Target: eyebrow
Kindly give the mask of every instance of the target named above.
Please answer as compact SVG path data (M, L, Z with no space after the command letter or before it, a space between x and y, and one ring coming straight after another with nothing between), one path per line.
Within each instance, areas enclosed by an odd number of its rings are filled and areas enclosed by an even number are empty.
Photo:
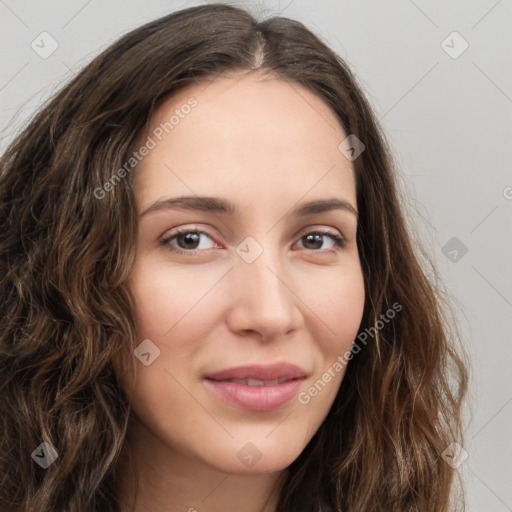
M183 196L179 197L157 200L142 212L140 218L152 212L174 209L182 209L225 214L232 216L237 215L237 210L234 204L225 199L217 197ZM334 210L340 210L347 211L358 217L358 212L350 203L344 200L336 198L328 198L330 199L315 200L302 204L294 209L292 213L297 216L302 217Z

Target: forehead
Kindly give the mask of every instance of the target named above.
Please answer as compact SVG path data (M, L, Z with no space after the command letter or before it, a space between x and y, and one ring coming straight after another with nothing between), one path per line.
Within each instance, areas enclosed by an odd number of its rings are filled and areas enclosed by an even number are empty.
M188 86L176 93L161 105L152 118L149 130L138 139L141 145L151 138L155 145L138 165L135 174L135 193L141 208L150 201L166 195L192 194L218 196L231 196L235 190L240 200L277 201L295 202L308 193L313 196L339 193L355 205L355 183L352 165L339 150L338 146L347 136L335 115L323 100L301 85L273 77L253 74L225 76Z

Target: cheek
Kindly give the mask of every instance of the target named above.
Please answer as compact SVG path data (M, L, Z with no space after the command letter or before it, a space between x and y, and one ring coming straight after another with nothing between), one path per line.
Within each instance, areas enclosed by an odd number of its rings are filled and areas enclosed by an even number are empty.
M197 315L198 308L203 313L208 310L209 293L222 276L222 272L196 266L192 272L190 268L173 268L160 262L153 265L141 265L135 268L130 283L131 288L136 298L136 317L139 336L154 338L155 342L170 335L172 331L179 328L185 320Z
M301 286L298 290L298 296L303 299L307 307L302 311L311 311L311 319L310 324L315 326L314 338L326 354L339 355L350 347L357 335L363 315L365 300L364 280L360 266L355 263L342 268L334 268L320 276L316 275L314 280L310 279L301 279Z
M316 313L315 318L310 324L315 326L313 334L317 364L314 374L305 388L298 396L298 402L310 419L308 434L313 435L323 421L334 401L338 392L346 370L347 364L352 356L350 351L358 333L363 314L365 301L364 281L361 270L356 267L352 271L348 270L344 273L337 272L323 280L323 293L310 294L311 309Z
M361 270L357 265L341 273L337 272L324 281L325 294L317 294L319 303L313 309L318 312L319 318L317 322L318 330L314 335L314 340L321 364L317 369L316 378L321 380L315 388L322 396L315 399L317 408L323 401L323 407L328 408L334 400L346 370L347 358L359 330L364 310L365 298L364 281ZM311 396L316 396L314 389Z
M137 382L137 396L147 401L164 393L169 393L173 401L183 393L179 383L187 382L196 371L196 367L202 360L200 356L212 327L221 321L215 297L215 286L225 272L220 269L183 267L171 266L161 262L141 262L134 269L131 279L130 285L136 300L135 310L137 331L137 345L148 338L158 349L158 357L148 366L139 365L140 370Z
M365 300L364 284L362 275L354 275L350 279L346 279L343 283L342 289L333 293L333 299L329 304L330 317L332 318L332 329L336 334L340 344L340 348L346 351L347 340L350 346L358 333L362 318Z

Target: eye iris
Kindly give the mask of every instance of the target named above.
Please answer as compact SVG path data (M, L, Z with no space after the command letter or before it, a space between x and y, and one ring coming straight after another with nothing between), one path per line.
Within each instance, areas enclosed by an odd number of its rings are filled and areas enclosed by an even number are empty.
M178 236L178 243L181 247L181 241L185 241L184 247L182 248L189 249L193 249L197 248L198 245L200 240L200 234L195 232L191 232L183 234L182 234ZM190 247L190 246L186 244L192 244L193 246L194 247Z
M318 234L309 234L305 236L306 242L307 243L313 243L315 247L309 247L317 249L321 247L323 243L323 236Z

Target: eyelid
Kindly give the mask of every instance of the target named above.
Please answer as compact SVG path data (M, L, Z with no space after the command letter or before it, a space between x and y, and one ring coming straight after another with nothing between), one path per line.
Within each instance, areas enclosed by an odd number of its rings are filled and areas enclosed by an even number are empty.
M339 227L329 226L325 224L312 224L300 229L294 236L294 238L299 238L303 236L312 232L320 232L325 235L339 236L348 243L349 237L345 236L345 230L340 229Z
M314 225L309 225L302 229L298 231L295 237L300 237L311 232L320 231L325 234L334 234L339 235L345 238L343 234L339 229L332 227L325 227L325 225L319 224L312 224Z

